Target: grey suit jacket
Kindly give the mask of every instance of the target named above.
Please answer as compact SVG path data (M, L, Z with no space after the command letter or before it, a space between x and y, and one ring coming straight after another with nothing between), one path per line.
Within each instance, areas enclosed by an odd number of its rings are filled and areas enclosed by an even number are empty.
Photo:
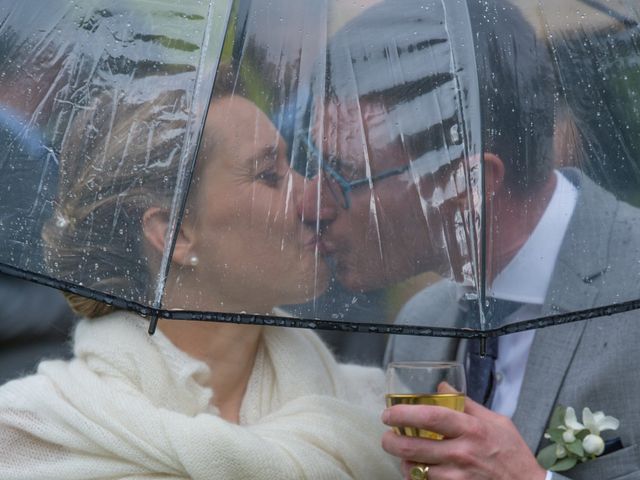
M555 405L573 406L580 413L585 406L620 419L620 427L616 432L604 432L604 438L620 437L623 448L577 466L562 475L554 474L554 479L593 480L640 480L640 333L640 310L538 330L531 349L516 411L512 420L533 452L546 445L543 434ZM570 169L562 172L579 190L578 201L562 246L543 309L544 314L573 311L640 297L640 210L620 202L576 170ZM457 301L463 293L461 288L449 281L444 281L416 295L399 314L398 323L454 326L462 316ZM462 359L465 350L463 341L443 338L396 336L389 341L386 361Z

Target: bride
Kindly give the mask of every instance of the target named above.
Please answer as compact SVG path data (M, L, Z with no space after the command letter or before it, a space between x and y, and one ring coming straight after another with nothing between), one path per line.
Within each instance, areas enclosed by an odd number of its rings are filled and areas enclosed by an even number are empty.
M36 374L10 382L0 388L0 478L5 479L278 479L387 479L399 476L397 465L378 446L384 428L379 421L384 392L382 373L377 369L338 364L312 331L258 326L180 321L160 321L157 334L148 337L146 318L70 294L73 305L84 317L75 331L73 360L42 361ZM162 302L165 308L269 314L277 305L304 302L323 292L328 282L328 268L316 254L316 236L299 219L291 197L301 194L302 179L289 168L285 143L267 117L250 100L229 92L216 94L211 102L183 220L172 238L170 209L177 176L176 133L186 129L184 100L172 92L134 106L104 92L76 118L61 155L61 181L56 216L44 230L48 261L61 277L141 303L153 293L169 242L174 242Z

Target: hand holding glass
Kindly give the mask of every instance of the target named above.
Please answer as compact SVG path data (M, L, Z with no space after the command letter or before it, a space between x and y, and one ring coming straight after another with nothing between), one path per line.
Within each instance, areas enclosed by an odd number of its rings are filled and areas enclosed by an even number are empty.
M446 407L463 412L466 387L464 368L462 364L454 362L395 362L388 365L386 373L387 389L386 401L387 407L400 404L417 405L433 405ZM414 437L419 437L439 440L443 438L441 434L412 427L393 427L396 434ZM443 383L447 384L456 392L443 391Z

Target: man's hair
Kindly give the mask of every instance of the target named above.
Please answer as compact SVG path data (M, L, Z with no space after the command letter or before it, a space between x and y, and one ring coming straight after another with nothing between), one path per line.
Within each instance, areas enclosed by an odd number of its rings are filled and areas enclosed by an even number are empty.
M557 103L556 86L551 53L546 41L537 37L535 30L516 7L505 0L469 0L469 12L474 35L481 104L481 116L484 150L497 154L505 164L505 183L517 192L529 191L544 183L552 172L553 162L553 136Z
M521 192L533 189L547 180L552 168L555 107L555 85L552 58L545 42L537 38L534 30L517 8L505 0L467 0L473 45L451 44L463 41L451 34L449 22L453 18L464 19L464 9L446 11L443 0L387 0L372 7L346 25L331 39L327 48L325 90L326 101L342 101L349 98L381 104L398 125L403 135L402 141L413 159L434 152L453 160L463 155L462 136L466 121L461 114L459 105L475 94L471 86L464 83L452 60L461 48L474 48L478 80L483 150L497 154L504 162L506 171L505 183L514 191ZM471 62L461 68L471 68Z

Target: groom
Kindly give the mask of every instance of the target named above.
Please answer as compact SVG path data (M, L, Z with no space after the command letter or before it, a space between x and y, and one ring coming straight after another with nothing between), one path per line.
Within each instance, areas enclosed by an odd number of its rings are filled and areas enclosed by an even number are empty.
M322 250L336 259L338 279L350 289L362 291L383 287L425 271L436 271L445 279L415 296L400 312L398 323L463 327L465 283L470 257L463 224L467 207L460 145L451 100L459 90L447 65L452 55L441 1L384 1L345 27L331 42L331 80L324 102L316 108L314 132L333 163L309 187L301 210L305 220L322 228ZM487 247L487 273L492 297L515 301L520 305L502 321L506 323L636 298L640 281L640 212L600 188L576 169L554 170L554 76L548 52L516 9L502 0L469 1L478 54L478 68L482 101L486 221L493 236ZM410 425L443 433L446 439L439 442L398 436L389 430L382 440L385 450L404 459L406 471L415 463L427 465L429 479L640 479L640 411L633 404L640 393L635 372L639 335L637 311L610 317L504 336L499 339L493 391L486 407L467 399L465 413L425 406L416 407L396 406L386 411L382 419L389 425ZM605 453L562 474L546 472L533 455L548 443L543 434L555 405L602 410L620 420L620 428L611 435ZM466 360L467 348L464 341L425 337L398 337L391 340L387 360ZM347 52L350 78L340 79L340 51ZM404 39L394 27L415 21L414 35ZM397 124L412 135L397 135ZM446 118L433 123L436 114ZM437 104L437 113L426 108ZM376 53L381 66L375 69Z

